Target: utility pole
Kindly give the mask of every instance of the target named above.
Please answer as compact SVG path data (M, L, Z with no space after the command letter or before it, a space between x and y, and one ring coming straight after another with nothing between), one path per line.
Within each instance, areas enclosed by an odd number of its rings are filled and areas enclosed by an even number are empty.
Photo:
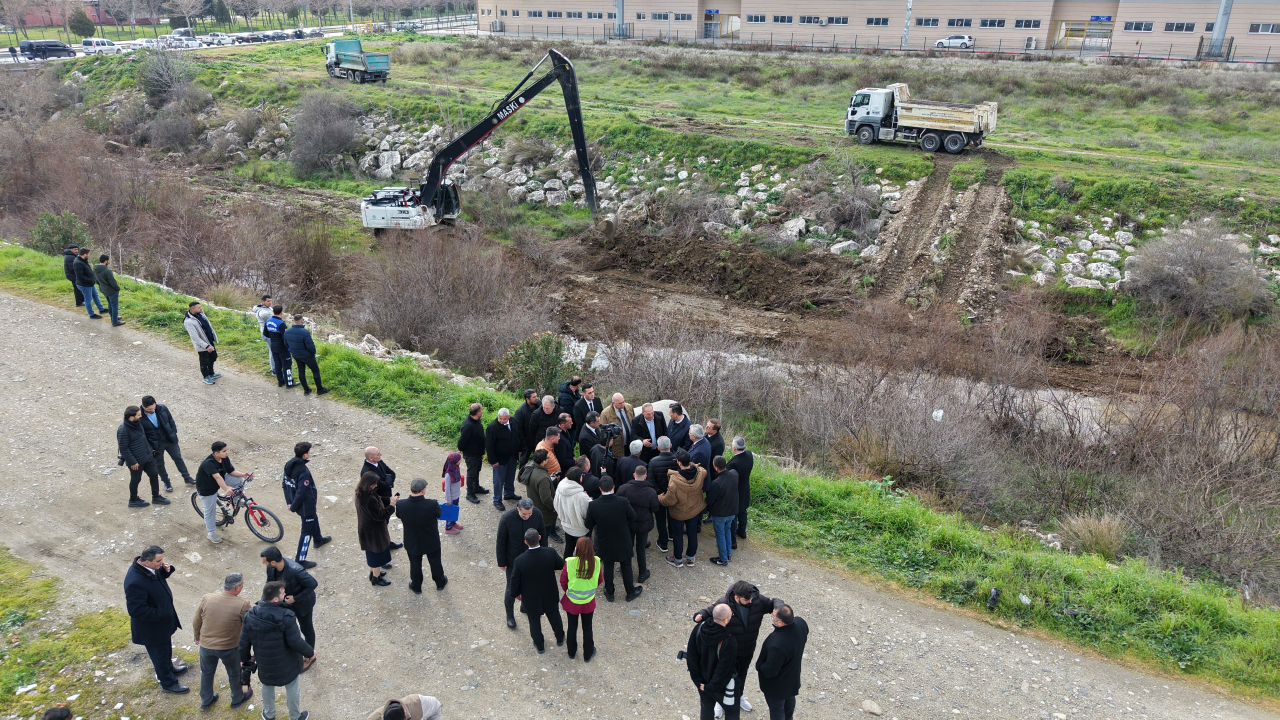
M1209 57L1220 57L1223 53L1223 45L1225 40L1226 32L1232 10L1233 0L1220 0L1220 5L1213 32L1211 38L1208 54Z
M356 32L355 31L354 19L353 10L353 0L349 0L349 19L352 33Z
M913 8L913 0L907 0L904 27L900 48L907 48L909 41L909 35L911 24Z
M671 21L672 13L669 11L666 13L668 21L668 35L667 37L669 43L672 36Z
M625 37L626 32L624 6L624 0L616 0L616 13L615 36L618 37Z

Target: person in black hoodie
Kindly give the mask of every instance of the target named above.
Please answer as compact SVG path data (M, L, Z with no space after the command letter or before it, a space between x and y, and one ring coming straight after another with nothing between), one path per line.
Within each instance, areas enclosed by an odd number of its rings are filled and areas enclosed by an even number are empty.
M718 602L732 608L732 616L727 626L728 631L737 639L736 676L740 679L734 693L736 704L749 711L752 706L742 698L742 680L750 669L752 657L758 640L761 624L764 617L783 604L781 600L761 596L757 587L746 581L737 581L732 584L724 597ZM693 619L699 622L710 616L713 608L705 608L694 615Z
M81 248L72 264L72 272L74 276L74 281L84 299L84 303L90 319L102 319L101 313L106 311L97 290L97 278L89 261L89 248ZM96 302L99 312L93 312L93 307Z
M700 720L714 720L716 704L734 696L741 681L734 676L735 666L734 660L738 651L737 639L726 628L733 614L728 605L719 602L707 615L709 620L700 622L693 628L687 644L685 658L689 674L700 695ZM738 704L732 701L724 707L725 720L737 720L740 716Z
M294 612L301 631L308 644L314 648L316 644L315 632L312 617L316 599L316 590L318 583L301 564L284 558L278 547L270 546L262 551L260 555L266 568L266 582L279 581L285 583L286 595L283 605ZM303 667L303 671L309 669L311 662L306 662Z
M804 620L794 616L792 608L784 604L774 609L773 618L774 631L763 642L756 667L760 687L769 708L770 720L792 720L797 696L801 685L802 660L809 630Z
M65 249L63 254L64 262L64 275L68 281L72 283L76 307L84 306L84 297L76 283L74 273L72 269L73 264L78 256L78 245L72 244Z
M307 559L310 546L320 547L331 541L331 537L323 536L319 525L317 511L318 489L308 465L310 457L311 444L307 442L300 442L295 445L295 457L285 464L282 482L285 498L291 511L299 515L301 519L301 532L294 560L306 569L314 568L316 563Z
M159 481L155 467L154 450L141 423L142 411L138 406L128 406L124 412L124 418L116 433L118 446L119 464L129 467L130 473L130 492L129 507L137 508L146 507L150 504L138 496L138 489L143 472L147 475L151 486L152 502L166 506L171 502L160 494Z
M647 567L646 548L649 532L653 529L655 515L661 508L654 485L648 478L647 469L642 465L635 467L633 479L619 487L616 491L618 495L627 499L631 504L636 513L636 520L629 525L633 538L638 570L637 583L643 583L652 575Z
M579 389L582 384L582 378L575 375L571 379L560 384L558 388L557 404L560 413L568 413L571 417L575 406L581 398Z
M668 487L668 473L677 470L676 458L672 451L672 442L668 437L660 436L656 443L658 455L648 462L648 476L658 494L666 493ZM668 516L666 508L660 505L659 509L655 516L655 523L658 531L657 544L658 549L665 555L669 552Z
M479 477L485 451L485 433L481 418L484 409L480 403L474 403L470 405L468 418L462 423L457 448L466 463L466 476L467 500L473 503L480 503L479 495L488 494L489 490L480 486Z
M256 659L262 690L262 719L272 720L276 718L275 691L277 687L285 687L288 720L307 720L309 712L300 710L300 693L298 681L305 659L314 664L316 653L300 633L295 613L283 604L286 594L284 582L274 581L264 585L262 599L244 616L240 641L240 656L243 664Z

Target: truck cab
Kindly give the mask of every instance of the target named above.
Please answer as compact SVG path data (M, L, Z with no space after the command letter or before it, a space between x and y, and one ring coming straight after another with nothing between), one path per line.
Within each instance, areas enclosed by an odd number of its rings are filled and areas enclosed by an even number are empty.
M877 88L862 88L851 98L845 124L847 134L855 134L861 126L870 126L877 128L891 127L893 118L893 91ZM883 139L892 139L892 131L890 128L888 137Z

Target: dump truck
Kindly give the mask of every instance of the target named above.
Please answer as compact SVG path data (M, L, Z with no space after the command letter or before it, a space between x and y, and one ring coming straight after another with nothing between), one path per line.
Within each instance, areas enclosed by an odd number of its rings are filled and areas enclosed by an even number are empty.
M345 78L355 83L375 82L380 81L385 83L389 74L390 64L389 54L378 52L366 52L362 50L361 41L357 39L340 39L326 44L326 67L330 77Z
M980 147L984 138L996 129L998 103L986 102L977 105L916 100L911 97L907 84L895 83L883 88L863 88L851 97L845 123L846 133L857 137L859 143L866 145L879 141L918 143L926 152L936 152L940 149L956 155L969 146Z

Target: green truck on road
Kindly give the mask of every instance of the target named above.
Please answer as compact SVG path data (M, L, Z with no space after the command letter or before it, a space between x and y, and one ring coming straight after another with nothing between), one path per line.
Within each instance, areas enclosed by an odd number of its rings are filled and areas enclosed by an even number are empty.
M326 44L326 68L331 77L344 78L357 83L381 81L385 83L389 74L390 64L389 54L378 52L364 52L359 39L340 39Z

